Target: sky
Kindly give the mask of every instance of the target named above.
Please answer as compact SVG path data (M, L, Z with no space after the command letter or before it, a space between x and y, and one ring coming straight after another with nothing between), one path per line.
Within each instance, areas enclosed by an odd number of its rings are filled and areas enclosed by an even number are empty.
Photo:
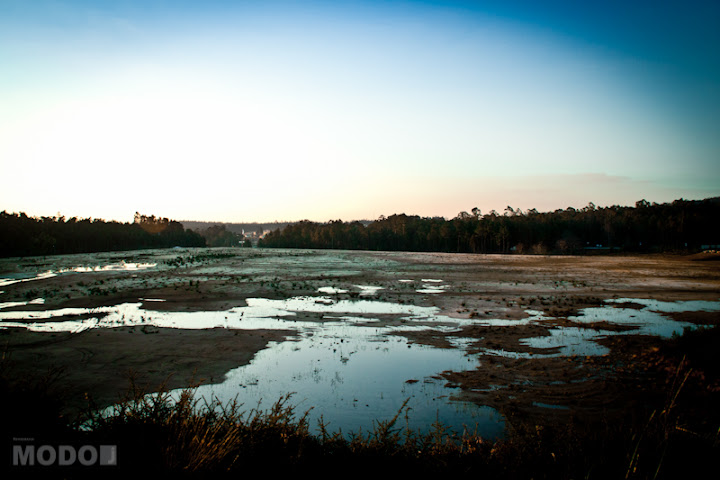
M135 212L180 220L237 221L372 219L393 214L452 217L476 207L485 213L507 207L548 211L569 207L631 205L642 199L657 203L720 196L720 1L514 1L462 2L318 1L0 0L0 210L38 216L71 216L131 221Z

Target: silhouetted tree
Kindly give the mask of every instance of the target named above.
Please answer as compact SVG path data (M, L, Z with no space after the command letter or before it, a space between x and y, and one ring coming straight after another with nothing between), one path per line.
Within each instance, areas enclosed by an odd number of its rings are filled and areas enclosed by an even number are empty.
M477 208L472 209L472 214L461 212L451 220L440 218L424 218L402 214L379 218L365 226L357 221L350 224L338 220L323 224L306 220L268 234L259 245L267 247L322 248L490 253L508 253L512 245L517 253L552 253L577 254L597 245L627 251L695 251L703 244L720 244L720 197L696 201L677 200L669 204L651 204L644 200L637 202L635 207L614 206L601 208L591 203L579 210L572 207L544 213L531 209L525 212L508 206L502 216L493 210L483 216Z
M201 236L190 230L184 230L181 224L165 219L159 219L136 214L134 223L107 222L101 219L78 219L74 217L66 220L63 216L32 218L23 213L13 215L3 211L0 216L0 256L24 256L92 252L180 246L205 246L205 241ZM154 228L142 228L143 220L146 224L151 224Z

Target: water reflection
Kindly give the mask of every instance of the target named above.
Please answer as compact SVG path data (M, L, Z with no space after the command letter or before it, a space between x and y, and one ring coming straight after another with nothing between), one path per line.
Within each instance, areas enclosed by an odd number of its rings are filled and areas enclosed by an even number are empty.
M0 280L0 287L2 287L18 283L45 279L54 277L60 274L73 273L121 271L135 271L149 269L158 265L155 263L135 263L121 261L117 263L101 265L79 266L68 268L62 268L56 271L50 270L39 273L20 273L6 274Z
M365 299L345 300L333 296L340 291L328 286L324 296L306 296L283 299L249 298L246 305L216 312L163 312L146 308L163 299L149 298L142 301L95 308L12 310L42 303L42 299L25 302L0 302L0 328L21 327L40 332L64 331L77 332L94 328L147 325L163 328L196 329L222 328L233 329L282 329L298 333L286 341L274 343L256 354L250 364L231 370L221 384L199 387L198 394L227 401L237 398L249 409L260 405L265 409L288 392L295 392L293 402L301 412L312 407L309 418L313 427L321 413L332 431L349 432L372 429L372 420L391 419L408 398L410 428L425 429L437 419L459 431L466 425L486 436L500 435L503 429L503 418L493 409L449 400L458 391L448 387L439 375L444 371L463 371L482 368L482 356L467 353L482 340L454 335L464 326L514 327L544 325L547 335L520 339L521 346L534 348L534 352L484 349L481 354L525 358L578 355L604 355L609 351L597 341L613 335L641 334L669 337L695 325L666 318L664 313L684 311L720 311L720 302L665 302L643 299L609 299L605 306L587 308L568 318L572 325L558 326L540 310L525 310L527 317L519 319L493 319L457 318L441 315L438 308ZM402 336L388 334L432 330L448 334L448 341L454 348L438 348L412 343ZM373 294L379 287L355 286ZM442 281L422 279L435 285ZM627 327L616 331L610 325Z
M230 371L222 384L203 386L196 391L200 395L228 402L237 396L247 406L270 407L274 400L289 392L294 392L293 401L300 412L312 408L309 415L311 427L316 427L321 414L331 431L366 432L373 427L372 420L385 420L393 417L407 398L410 410L408 427L428 431L429 426L436 418L460 432L467 426L488 436L501 436L504 426L502 418L495 410L463 402L449 402L449 396L459 392L446 386L437 374L445 370L460 371L477 368L480 364L477 358L457 349L441 349L409 343L402 337L383 336L383 329L325 323L301 334L299 340L277 343L258 353L250 364Z
M6 276L0 279L0 287L8 286L13 284L18 283L26 282L36 280L40 280L53 277L57 275L57 273L50 271L34 274L27 274L23 273L17 274L6 274Z

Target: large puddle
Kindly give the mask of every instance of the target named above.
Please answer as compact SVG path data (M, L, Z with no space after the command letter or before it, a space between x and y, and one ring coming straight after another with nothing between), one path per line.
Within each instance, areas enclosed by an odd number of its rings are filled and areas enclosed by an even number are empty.
M615 335L648 335L669 338L675 335L681 335L686 328L693 329L698 327L694 324L672 320L663 314L680 312L703 311L711 312L720 311L720 301L700 301L666 302L648 299L619 298L606 300L607 305L602 307L594 307L582 309L577 316L571 316L567 319L581 326L549 327L547 336L533 337L520 340L521 344L537 349L546 350L548 353L532 353L485 349L484 353L515 358L537 358L557 356L596 356L608 354L610 350L596 341ZM628 327L624 331L607 330L600 327L582 327L583 324L604 324ZM553 320L543 316L542 312L527 311L534 314L535 318L529 318L531 324L544 319ZM628 308L628 304L634 305L638 308ZM518 324L523 321L514 321Z
M71 273L103 272L114 271L136 271L143 270L157 266L157 263L139 263L120 261L121 262L99 265L83 265L55 270L49 270L44 272L32 273L20 273L6 274L0 278L0 287L11 285L17 283L46 279L62 274Z
M198 394L225 402L237 398L249 407L269 408L274 400L289 392L295 392L292 398L299 414L309 409L310 426L316 429L321 414L329 431L341 431L347 434L360 431L367 433L373 426L372 420L389 420L396 414L406 399L409 410L407 426L415 430L428 431L430 424L437 419L461 433L464 426L488 436L500 437L504 428L503 418L493 409L464 402L450 401L449 397L460 391L445 387L445 381L436 375L445 370L462 371L479 367L479 360L459 349L442 349L409 343L405 338L382 335L382 329L349 325L341 321L331 324L326 323L303 331L298 340L274 344L257 354L250 364L230 371L222 384L202 386L197 390ZM403 415L397 426L403 427L407 424Z
M452 348L439 348L412 343L402 336L388 334L411 330L459 331L464 325L509 326L539 324L552 320L541 311L527 310L527 317L519 320L495 319L459 319L440 315L438 308L394 303L370 299L380 287L358 285L363 297L353 300L339 299L340 289L330 286L318 289L326 295L296 297L280 300L249 298L245 306L214 312L163 312L152 310L154 299L97 308L27 309L42 304L42 300L0 303L0 328L20 327L39 332L80 332L88 329L145 325L163 328L194 329L222 328L233 329L279 329L295 331L297 335L283 342L273 343L256 355L250 363L228 372L223 383L198 387L197 393L209 398L216 397L224 402L236 399L248 408L268 408L283 395L294 392L292 400L300 414L309 408L312 427L322 415L330 431L356 432L372 430L374 420L388 420L396 414L404 401L408 400L410 428L425 430L437 419L459 432L465 426L485 436L500 436L504 428L503 418L493 409L450 399L458 390L448 387L439 375L444 371L462 371L482 368L483 355L469 355L467 348L479 340L451 336ZM720 302L665 302L642 299L613 299L602 306L581 310L578 315L568 318L575 326L548 326L548 335L520 340L522 344L539 349L538 354L484 349L483 354L531 358L567 355L604 355L608 350L596 341L614 335L636 334L669 337L695 325L672 320L663 314L684 311L720 311ZM423 286L435 285L442 291L442 282L435 279L422 279ZM595 327L599 325L621 325L627 328L618 331Z

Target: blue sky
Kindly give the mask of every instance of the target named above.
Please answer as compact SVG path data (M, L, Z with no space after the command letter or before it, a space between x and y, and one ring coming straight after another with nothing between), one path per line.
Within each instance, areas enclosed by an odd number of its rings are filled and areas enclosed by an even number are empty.
M0 1L0 209L38 214L130 220L135 211L181 219L240 221L359 219L399 213L452 217L462 210L514 208L548 210L570 206L629 204L641 199L660 202L720 196L720 4L714 2L367 2Z

